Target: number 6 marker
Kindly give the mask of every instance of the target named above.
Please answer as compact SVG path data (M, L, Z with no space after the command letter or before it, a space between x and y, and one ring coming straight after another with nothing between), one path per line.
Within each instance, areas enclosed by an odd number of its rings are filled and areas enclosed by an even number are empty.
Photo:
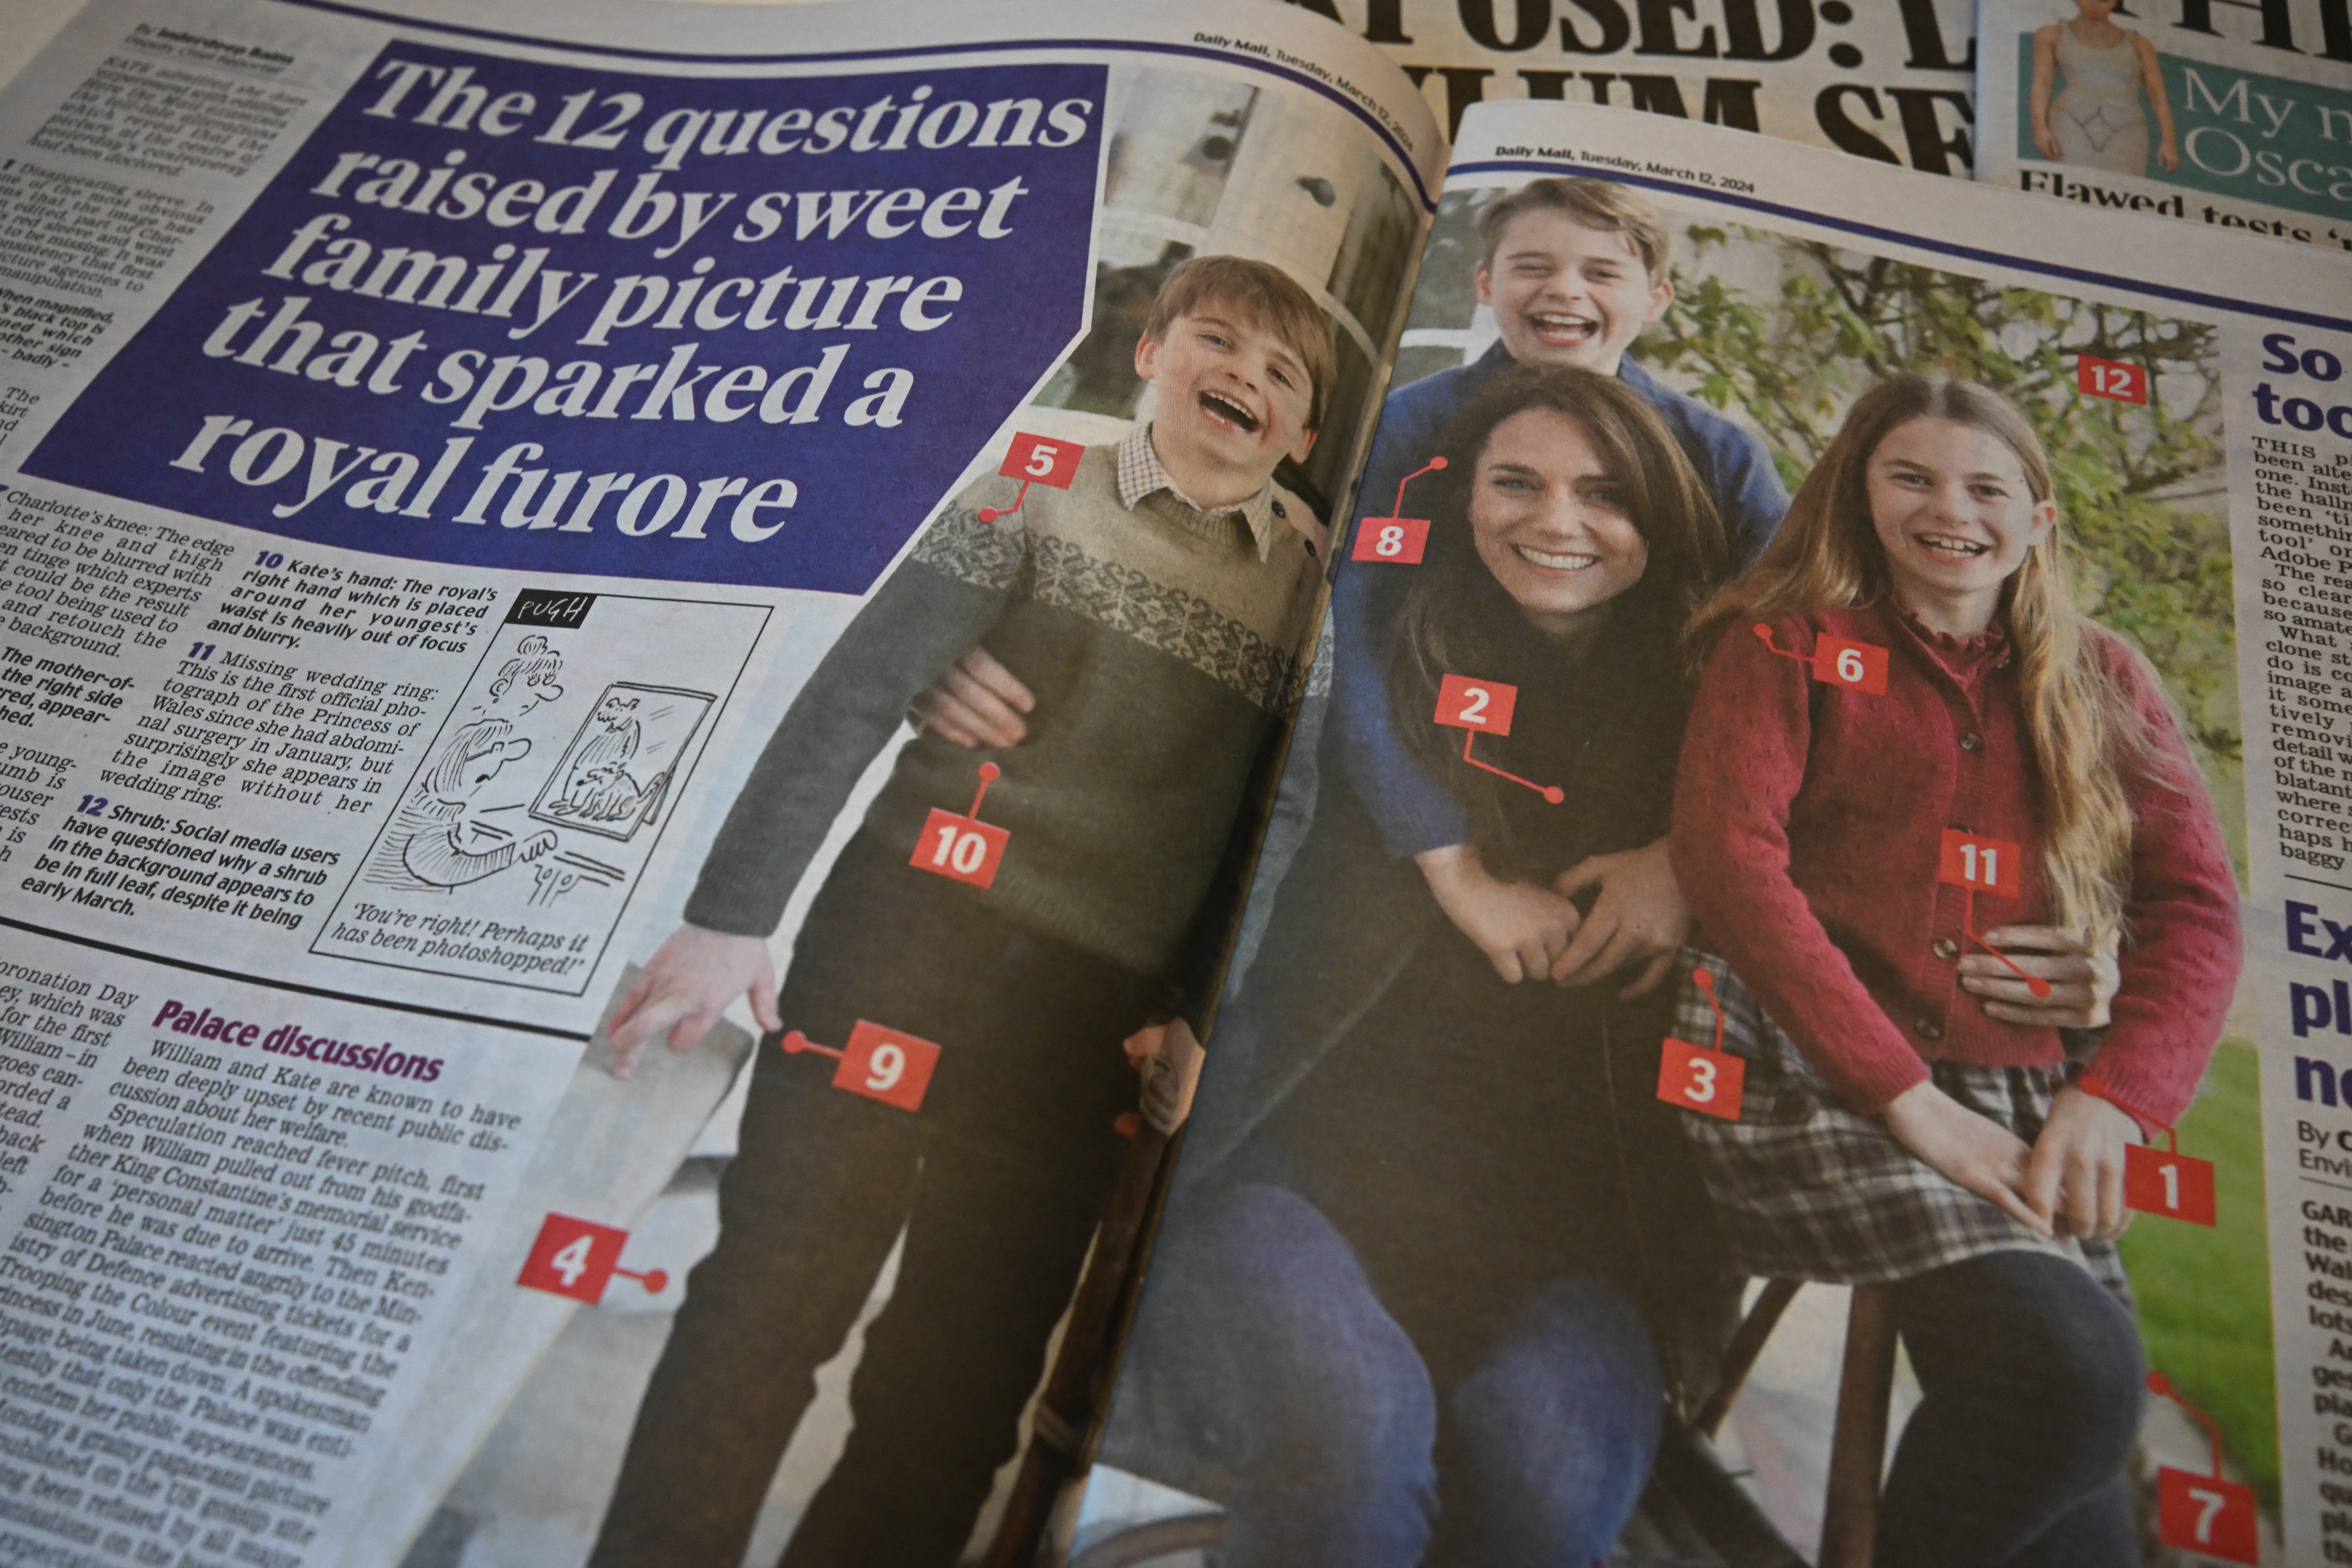
M909 1112L919 1111L941 1050L937 1044L868 1021L857 1020L845 1047L838 1049L811 1042L797 1029L785 1034L779 1044L787 1054L813 1052L839 1059L832 1082L834 1087L886 1103Z
M1754 624L1753 631L1771 653L1809 665L1814 679L1823 683L1872 695L1884 695L1886 689L1889 654L1886 648L1826 633L1818 635L1811 657L1776 647L1769 626L1761 622Z

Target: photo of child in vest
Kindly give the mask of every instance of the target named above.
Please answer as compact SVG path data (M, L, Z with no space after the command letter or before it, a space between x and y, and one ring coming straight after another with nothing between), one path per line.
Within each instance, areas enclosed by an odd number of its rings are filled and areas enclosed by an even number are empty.
M739 1561L778 1461L903 1233L895 1291L864 1335L846 1450L793 1534L786 1564L943 1568L954 1561L1003 1460L1079 1269L1122 1146L1113 1121L1137 1101L1123 1039L1193 1005L1239 886L1234 826L1268 774L1267 740L1290 705L1328 553L1318 520L1272 477L1279 461L1304 459L1324 420L1337 359L1323 308L1279 268L1232 256L1202 256L1171 271L1134 353L1154 409L1124 440L1086 449L1068 490L983 478L950 503L846 629L793 701L735 803L676 931L620 1003L609 1029L620 1077L654 1038L685 1050L741 994L763 1026L736 1155L719 1190L721 1240L698 1268L643 1403L593 1563L726 1564ZM929 733L908 744L813 903L779 994L765 942L851 792L920 692L975 646L1016 675L1034 699L1024 744L977 752ZM836 1089L828 1057L777 1048L783 1031L837 1049L862 1021L939 1045L935 1071L916 1110ZM984 763L992 767L983 818L1011 837L986 887L910 866L931 809L966 810Z

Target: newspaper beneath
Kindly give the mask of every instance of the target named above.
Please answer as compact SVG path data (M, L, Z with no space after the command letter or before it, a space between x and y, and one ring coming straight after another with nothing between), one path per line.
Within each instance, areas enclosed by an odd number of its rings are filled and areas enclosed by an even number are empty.
M1143 436L1154 372L1138 359L1154 291L1185 257L1238 257L1321 344L1318 439L1291 440L1256 473L1292 551L1345 500L1443 152L1436 126L1394 68L1321 19L1260 5L1153 13L1045 5L733 7L103 0L80 13L0 103L0 1557L51 1563L436 1564L589 1550L687 1272L709 1248L752 1032L720 1022L696 1050L617 1063L598 1026L680 913L719 827L797 691L946 497L997 475ZM781 974L810 900L890 772L902 697L842 779L848 797L767 951ZM863 1058L857 1107L919 1126L907 1043L892 1036ZM759 1524L772 1555L831 1462L801 1459ZM803 1444L837 1447L849 1418L835 1390L802 1426ZM1303 658L1310 622L1259 657L1269 669ZM835 1064L768 1050L821 1092ZM985 888L954 839L940 876ZM988 812L937 802L978 844ZM849 1304L890 1293L874 1258ZM1007 818L1030 796L1007 756ZM933 1101L955 1096L956 1037Z
M2346 1086L2352 826L2342 774L2352 446L2350 278L2311 254L1999 189L1932 187L1811 153L1591 107L1486 104L1465 116L1416 294L1414 320L1459 335L1403 355L1370 461L1357 536L1339 581L1336 690L1311 826L1252 895L1265 945L1227 993L1093 1474L1060 1543L1076 1556L1157 1540L1247 1563L1411 1562L1432 1539L1505 1558L1537 1538L1625 1563L1859 1561L1928 1520L1957 1541L2015 1525L2022 1470L2109 1510L2067 1561L2325 1563L2348 1552L2352 1087ZM2093 1074L2056 1091L2130 1100L2100 1047L2146 1032L2146 996L2200 1023L2175 1110L2139 1114L2119 1196L2137 1218L2118 1244L2047 1238L1981 1201L1958 1228L1834 1161L1868 1147L1925 1171L1877 1121L1839 1109L1738 983L1780 984L1791 915L1726 925L1748 849L1686 833L1777 784L1764 704L1706 707L1717 665L1790 655L1819 759L1850 719L1902 696L1900 627L1790 643L1802 617L1727 626L1679 752L1630 791L1577 760L1576 738L1673 724L1671 657L1632 718L1611 719L1605 680L1579 665L1580 703L1546 696L1553 655L1480 643L1504 668L1440 666L1435 742L1378 743L1346 731L1349 671L1410 670L1440 614L1444 530L1476 531L1484 567L1539 628L1538 588L1484 542L1497 514L1430 469L1435 458L1531 489L1552 459L1501 443L1558 405L1502 401L1517 364L1585 363L1534 288L1498 322L1486 255L1606 254L1646 292L1579 296L1685 450L1722 512L1806 513L1808 475L1889 450L1901 420L1864 446L1832 441L1863 396L1904 372L1978 381L2009 412L1967 404L2012 450L2044 449L2074 604L2153 671L2175 747L2214 805L2200 850L2208 939L2164 938L2178 963L2136 969L2160 917L2137 913L2106 1032L2071 1037ZM1625 847L1664 831L1707 945L1759 957L1753 972L1685 950L1678 976L1643 1004L1527 982L1395 854L1453 840L1385 838L1401 769L1439 763L1460 799L1498 798L1522 853L1617 814ZM1917 958L1924 994L1992 963L2008 847L1975 793L1927 848L1927 895L1832 931L1855 954L1930 905L1957 922ZM1954 1259L2025 1258L2095 1307L2126 1356L2090 1377L2095 1334L1998 1385L2011 1295L1975 1296L1958 1337L1922 1341ZM1938 785L1871 785L1934 730L1895 750L1846 754L1851 834L1885 856L1914 798L1940 812ZM1544 548L1617 565L1619 587L1675 565L1654 520L1643 559L1594 531ZM1957 1447L1952 1377L2026 1398ZM1972 1027L1965 989L1898 1020L1904 1047ZM1442 414L1525 406L1462 446L1436 445ZM2112 1460L2070 1482L2052 1455L2094 1452L2090 1411L2105 1410ZM1791 822L1765 858L1845 853ZM1874 899L1906 875L1892 861L1831 898ZM1972 729L1942 741L1961 767L1996 744ZM1750 450L1769 457L1775 483L1722 479ZM1471 689L1510 707L1479 735ZM2027 483L1995 456L1981 494ZM1771 1142L1811 1115L1821 1145ZM1827 1159L1837 1192L1801 1185ZM1898 1369L1887 1310L1912 1347Z
M2077 14L2076 5L1992 0L1982 7L1977 90L1983 130L1977 175L2049 198L2095 207L2138 211L2340 250L2352 249L2352 19L2330 0L2276 0L2256 7L2189 4L2152 6L2145 16Z

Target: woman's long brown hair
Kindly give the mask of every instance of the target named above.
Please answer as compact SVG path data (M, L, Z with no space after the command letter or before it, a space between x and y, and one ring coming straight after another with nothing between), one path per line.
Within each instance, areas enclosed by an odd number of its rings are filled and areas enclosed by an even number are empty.
M2044 863L2057 921L2105 947L2117 940L2129 881L2133 814L2120 774L2146 758L2146 727L2099 668L2064 583L2061 528L2053 526L2009 582L2005 601L2028 740L2045 808ZM2047 458L2028 420L1999 395L1977 384L1906 374L1885 381L1857 400L1836 437L1804 482L1770 545L1753 569L1710 598L1690 623L1688 646L1703 658L1725 635L1744 635L1752 624L1877 603L1892 592L1885 560L1869 510L1865 479L1869 461L1887 435L1923 416L1948 419L1993 435L2017 458L2034 501L2050 500L2053 486Z

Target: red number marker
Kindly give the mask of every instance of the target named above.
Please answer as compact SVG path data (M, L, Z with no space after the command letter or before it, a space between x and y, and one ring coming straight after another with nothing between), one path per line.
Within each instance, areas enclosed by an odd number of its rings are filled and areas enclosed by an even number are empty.
M1434 720L1438 724L1508 736L1517 692L1516 685L1475 679L1452 674L1444 674L1441 682Z
M1402 499L1405 486L1423 473L1445 468L1448 461L1440 455L1400 481L1392 516L1364 518L1359 525L1351 560L1417 564L1423 560L1431 522L1427 520L1402 516Z
M2084 355L2077 357L2077 389L2085 395L2137 405L2146 405L2148 395L2148 374L2144 366Z
M1002 773L994 763L983 763L979 769L980 783L969 813L961 816L940 808L931 809L908 862L912 867L983 889L991 886L1010 839L1008 830L979 821L976 816L988 787Z
M1714 1045L1711 1049L1670 1037L1664 1040L1656 1097L1664 1102L1734 1122L1739 1119L1744 1083L1744 1059L1720 1049L1725 1027L1723 1012L1709 972L1703 968L1693 970L1693 979L1706 992L1716 1016Z
M615 1275L637 1280L649 1293L659 1293L669 1282L666 1271L656 1269L640 1273L617 1268L628 1234L621 1229L550 1212L517 1279L520 1285L593 1304L600 1302L609 1282Z
M1751 629L1771 653L1808 665L1814 678L1823 683L1872 695L1885 694L1890 654L1885 647L1825 633L1819 636L1811 656L1780 648L1773 643L1770 626L1759 621Z
M999 470L1001 476L1021 481L1021 489L1012 507L1003 509L983 508L977 513L981 521L988 524L1020 510L1031 483L1044 483L1057 489L1069 489L1084 450L1082 444L1021 432L1014 435L1008 454Z
M2143 1122L2157 1127L2168 1142L2165 1149L2136 1144L2126 1147L2125 1205L2136 1211L2178 1219L2210 1227L2217 1224L2215 1172L2212 1163L2179 1152L2177 1130L2121 1100L2097 1077L2086 1074L2078 1084L2084 1092L2108 1100Z
M2251 1488L2221 1478L2221 1447L2218 1426L2209 1416L2178 1394L2162 1373L2150 1372L2146 1382L2152 1393L2172 1399L2206 1428L2211 1442L2211 1474L2203 1475L2166 1466L2158 1469L2158 1534L2165 1544L2220 1560L2257 1568L2259 1551L2255 1495Z
M2021 853L2016 844L1946 828L1943 832L1937 879L1942 882L2007 898L2017 897Z
M810 1041L797 1030L787 1033L780 1043L786 1053L813 1052L835 1058L840 1061L832 1080L833 1086L912 1112L919 1110L941 1050L935 1043L860 1019L855 1025L845 1047L836 1049Z

